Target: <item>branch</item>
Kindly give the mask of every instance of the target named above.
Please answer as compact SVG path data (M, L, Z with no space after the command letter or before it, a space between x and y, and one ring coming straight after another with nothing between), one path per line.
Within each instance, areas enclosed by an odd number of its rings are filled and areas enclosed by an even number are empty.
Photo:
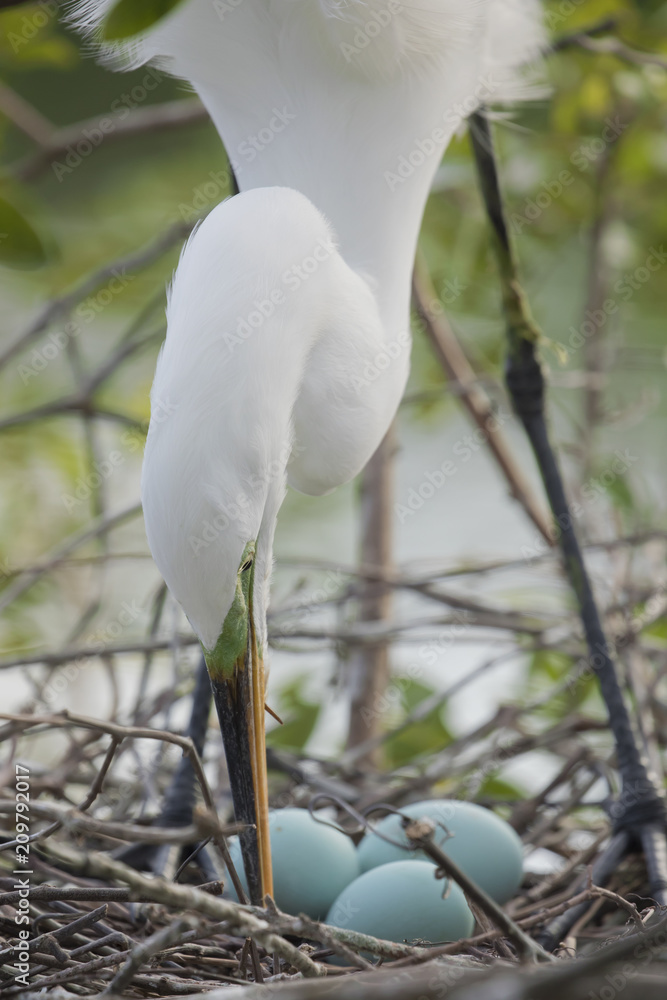
M419 255L416 260L413 276L413 299L432 346L448 378L454 385L463 403L473 420L484 434L488 446L509 485L511 495L521 504L548 544L553 545L552 522L548 513L534 495L532 488L513 456L510 447L497 423L496 416L491 403L480 384L444 314L435 314L427 304L439 300L424 261Z
M82 531L72 536L59 546L41 562L20 574L4 592L0 598L0 611L7 607L15 600L26 592L41 578L61 562L63 558L80 546L115 528L141 513L141 504L136 504L112 516L99 518Z
M448 877L454 880L468 896L515 945L521 957L532 962L543 961L553 961L552 957L520 928L505 911L445 854L434 841L435 824L429 819L413 820L406 817L402 822L405 833L411 845L424 851Z
M76 304L96 290L119 272L139 270L151 264L179 242L187 237L194 227L195 223L178 221L172 225L155 239L141 248L118 258L86 277L70 291L50 301L36 318L0 356L0 368L4 367L13 356L25 347L54 321L67 315Z
M183 100L175 100L133 110L124 118L114 121L114 129L104 133L104 144L135 136L175 129L209 120L208 113L197 97ZM99 130L101 120L109 116L102 113L91 118L60 128L51 127L50 133L40 132L39 149L11 165L8 170L21 180L31 180L37 177L55 160L68 152L68 148L85 138L86 131ZM26 124L25 108L30 106L19 97L24 110L21 120ZM13 121L26 132L24 126L12 116ZM38 142L35 134L30 137ZM32 114L39 114L31 108Z

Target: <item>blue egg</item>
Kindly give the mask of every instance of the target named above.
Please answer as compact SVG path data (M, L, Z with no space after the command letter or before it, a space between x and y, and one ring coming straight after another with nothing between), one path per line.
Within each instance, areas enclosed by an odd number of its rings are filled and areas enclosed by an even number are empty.
M474 925L474 918L459 887L447 880L436 879L434 866L430 862L403 860L382 865L365 872L343 890L331 907L326 918L326 924L367 934L397 943L440 943L453 941L471 936Z
M415 819L427 817L437 824L441 823L450 831L451 837L438 825L433 839L470 878L500 904L507 902L514 894L521 883L523 874L522 845L517 833L506 823L489 810L469 802L442 799L417 802L402 808L402 812ZM366 871L391 862L409 859L428 860L423 851L408 851L389 843L373 833L367 833L358 846L361 870ZM407 846L408 842L402 827L400 817L392 814L373 824L378 831Z
M305 913L315 919L323 919L338 894L359 875L359 861L357 852L351 839L340 831L315 820L307 810L294 808L271 811L269 819L275 902L280 909L289 914ZM230 855L247 893L247 888L238 838L229 839ZM225 893L236 899L232 883L228 880Z

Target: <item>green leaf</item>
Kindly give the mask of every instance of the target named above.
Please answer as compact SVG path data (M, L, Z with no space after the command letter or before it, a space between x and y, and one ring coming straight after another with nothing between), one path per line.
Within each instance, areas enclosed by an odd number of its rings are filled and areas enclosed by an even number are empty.
M551 681L559 681L571 672L573 662L571 657L556 650L540 650L533 655L530 666L530 674L534 676L545 676Z
M486 778L481 785L476 795L477 800L493 799L503 801L517 801L524 798L524 793L515 785L502 778L491 775Z
M41 4L22 5L17 9L3 10L0 14L0 65L25 69L38 66L49 66L64 67L76 64L78 57L77 49L72 40L60 32L57 17L57 4L51 6L43 0Z
M624 474L619 474L610 483L606 483L605 487L612 503L617 510L624 512L632 512L635 506L633 493L628 479Z
M384 745L384 754L388 767L397 768L418 757L440 751L451 742L451 735L441 719L444 705L434 709L424 718L392 736ZM420 703L433 694L432 689L416 681L400 678L401 703L406 715L413 711Z
M642 635L654 639L665 641L667 640L667 617L662 616L642 630ZM636 612L636 614L641 615L641 612Z
M47 261L47 253L41 240L31 225L15 207L4 199L0 197L0 264L17 269L26 269L40 267Z
M183 0L119 0L106 17L103 26L103 38L107 41L116 41L132 37L149 29L172 11Z
M303 677L286 686L280 693L279 712L286 720L284 724L273 729L267 733L267 743L271 746L294 750L302 750L305 746L313 731L319 716L321 705L303 699L301 692L303 684Z

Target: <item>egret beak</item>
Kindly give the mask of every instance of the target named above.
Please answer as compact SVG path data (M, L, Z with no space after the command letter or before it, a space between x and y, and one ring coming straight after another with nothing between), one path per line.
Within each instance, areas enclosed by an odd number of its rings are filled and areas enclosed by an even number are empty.
M205 654L224 745L236 821L246 826L239 838L251 903L262 906L266 894L273 895L272 872L268 820L268 792L265 737L265 675L262 655L258 649L252 604L252 559L254 548L247 546L238 576L236 596L215 649Z

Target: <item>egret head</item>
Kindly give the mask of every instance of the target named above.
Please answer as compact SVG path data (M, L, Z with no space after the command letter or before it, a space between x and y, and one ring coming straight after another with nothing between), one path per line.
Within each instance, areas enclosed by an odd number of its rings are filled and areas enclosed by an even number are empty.
M169 420L151 430L146 449L142 488L147 533L154 558L173 594L181 604L201 642L211 682L223 738L236 819L247 826L240 838L252 901L257 904L271 888L264 727L266 612L272 543L278 503L271 489L246 490L240 505L241 486L236 466L233 470L215 430L194 420L190 407L176 407ZM172 378L172 393L177 392L178 378Z

